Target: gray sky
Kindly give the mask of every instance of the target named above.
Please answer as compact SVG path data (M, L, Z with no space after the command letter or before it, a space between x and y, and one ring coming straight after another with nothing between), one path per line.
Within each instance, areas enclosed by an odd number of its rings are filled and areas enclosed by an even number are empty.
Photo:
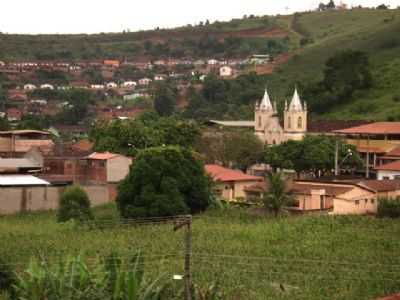
M320 1L307 0L173 0L59 0L1 0L0 31L10 33L80 33L117 32L128 28L132 31L144 29L152 29L158 26L164 28L197 23L207 19L211 21L218 20L228 20L250 14L260 15L271 14L283 14L290 12L309 10L316 7ZM344 2L350 5L376 6L382 3L389 4L393 7L400 5L400 0L348 0Z

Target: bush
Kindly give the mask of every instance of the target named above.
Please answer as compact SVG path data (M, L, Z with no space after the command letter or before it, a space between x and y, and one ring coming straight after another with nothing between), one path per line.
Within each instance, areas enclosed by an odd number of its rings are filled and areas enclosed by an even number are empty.
M96 261L93 267L87 264L83 258L79 256L61 260L52 266L46 261L32 260L26 272L26 276L19 277L15 285L16 299L22 299L39 300L46 299L50 300L63 299L86 300L95 300L108 299L112 300L131 299L151 300L160 299L160 295L163 291L165 284L161 282L161 276L152 282L148 282L144 280L144 262L142 257L137 254L126 259L121 259L121 255L113 254L112 256Z
M394 199L392 198L382 198L378 200L378 215L379 217L398 218L400 217L400 198L398 197Z
M77 186L73 186L67 188L63 193L60 200L60 205L58 213L58 222L65 222L73 219L79 221L84 221L92 219L93 217L90 207L90 201L85 191L81 187Z
M11 267L1 258L0 259L0 292L3 291L10 291L12 286L15 282L15 276L13 271Z
M206 175L202 163L195 159L191 151L177 146L170 146L168 147L159 147L146 149L139 153L129 174L119 186L118 191L117 203L122 217L129 218L154 217L169 216L203 211L209 206L211 193L210 180Z

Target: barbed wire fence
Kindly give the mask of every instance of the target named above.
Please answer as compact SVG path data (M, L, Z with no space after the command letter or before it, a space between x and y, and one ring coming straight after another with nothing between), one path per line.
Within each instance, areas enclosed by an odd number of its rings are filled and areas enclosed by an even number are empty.
M286 227L284 223L277 222L265 225L275 226L278 232L277 245L265 244L265 254L255 255L250 241L239 241L240 249L222 248L211 251L201 244L207 243L207 239L215 240L227 224L218 217L206 216L173 216L175 217L94 221L83 224L89 233L107 234L104 240L110 237L109 244L116 243L114 247L93 240L93 248L100 247L95 253L91 253L87 259L89 266L98 263L96 256L105 254L111 249L129 247L125 251L118 250L117 258L124 259L134 251L140 251L144 259L143 265L153 273L161 272L166 273L168 277L181 279L185 299L192 299L192 285L208 285L215 281L221 289L243 297L239 299L264 299L261 297L279 297L274 299L312 299L318 289L330 299L355 299L350 297L354 295L375 294L378 290L383 295L400 289L400 257L396 255L400 245L400 223L393 226L375 225L368 225L361 223L330 219L330 226L326 226L325 219L320 223L318 219L303 227ZM326 229L326 236L338 236L325 242L325 253L315 257L310 257L299 251L298 255L277 252L281 247L284 252L285 234L289 238L297 235L318 233ZM18 251L22 256L27 257L31 254L55 259L81 250L79 246L88 243L89 234L82 233L74 236L74 247L66 246L63 250L57 247L60 243L54 245L44 242L48 237L35 236L28 242L27 249ZM347 235L356 238L360 248L352 250L360 253L360 258L354 261L354 254L347 253L337 256L328 253L340 250L347 239L339 240ZM376 248L376 262L370 257L363 257L364 249L369 247ZM23 260L10 263L17 268L23 268L28 262ZM367 234L359 237L353 233L355 228ZM232 233L228 238L235 238L235 229ZM239 225L249 225L248 220ZM315 243L324 243L316 239ZM379 256L386 257L382 261Z

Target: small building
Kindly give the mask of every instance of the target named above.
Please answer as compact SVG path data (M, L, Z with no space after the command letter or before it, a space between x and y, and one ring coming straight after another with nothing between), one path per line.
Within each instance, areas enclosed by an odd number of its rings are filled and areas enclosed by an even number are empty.
M41 86L40 84L40 89L45 89L54 90L54 86L50 84L42 84Z
M158 74L154 76L154 80L157 81L164 81L166 79L166 75L160 74Z
M235 170L227 168L217 165L213 164L205 165L205 169L215 183L215 193L220 196L224 199L228 201L234 201L242 199L244 200L246 196L245 191L246 186L250 186L263 181L263 177L259 177L246 174L239 170Z
M32 84L28 84L30 83L26 84L23 86L24 91L25 90L35 90L37 88L36 85Z
M4 174L5 173L10 173L17 174L37 172L42 170L44 162L42 155L37 149L33 148L28 152L21 158L0 158L0 173Z
M207 62L208 65L213 66L218 65L219 61L215 59L209 59Z
M109 82L106 84L106 88L109 89L113 89L118 88L118 84L117 84L114 82Z
M148 85L153 81L149 78L141 78L143 79L139 79L138 83L140 84L138 85L146 86Z
M136 87L137 83L138 82L132 81L126 81L122 83L121 86L125 88L132 88Z
M87 158L88 163L87 167L88 171L87 180L90 182L113 183L117 183L124 179L128 175L130 167L132 163L132 158L127 157L122 155L108 152L100 153L95 152L90 155Z
M377 179L380 180L396 180L400 179L400 160L398 160L385 164L381 165L375 168L377 172Z
M105 87L105 85L103 84L93 84L89 87L91 87L91 89L99 90L103 90Z
M120 64L120 61L116 60L104 60L103 63L103 65L108 67L119 68Z
M20 153L22 154L28 152L31 148L35 147L44 153L51 151L54 146L54 142L52 141L50 133L48 132L33 130L16 130L12 131L0 131L0 153L9 154L16 153Z
M222 77L229 77L233 76L234 72L233 68L229 66L225 66L227 65L223 66L219 69L219 75Z
M23 114L22 110L18 108L12 107L13 108L8 108L6 111L6 116L8 121L20 121L22 119L23 115ZM1 142L1 137L0 139L0 144ZM1 149L1 145L0 147Z
M5 67L6 65L6 63L2 61L0 61L0 67Z

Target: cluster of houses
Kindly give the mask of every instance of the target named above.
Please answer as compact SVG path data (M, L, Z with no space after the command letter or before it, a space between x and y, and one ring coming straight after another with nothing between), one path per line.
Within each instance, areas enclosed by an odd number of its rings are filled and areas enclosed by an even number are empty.
M107 203L115 200L117 193L117 184L126 177L134 160L130 157L108 152L102 153L94 152L92 143L84 139L72 144L54 144L49 132L30 130L0 131L0 214L9 214L21 211L55 209L62 191L69 185L80 184L87 192L94 205ZM288 192L292 194L295 200L295 205L287 209L294 213L365 214L376 214L380 197L395 198L400 196L400 137L400 122L371 123L330 131L339 139L344 139L349 143L355 145L367 163L363 177L348 177L287 179ZM220 197L228 201L252 204L260 203L264 193L268 191L268 182L264 179L266 169L255 166L246 172L227 168L216 164L205 165L206 171L214 182L214 192Z

